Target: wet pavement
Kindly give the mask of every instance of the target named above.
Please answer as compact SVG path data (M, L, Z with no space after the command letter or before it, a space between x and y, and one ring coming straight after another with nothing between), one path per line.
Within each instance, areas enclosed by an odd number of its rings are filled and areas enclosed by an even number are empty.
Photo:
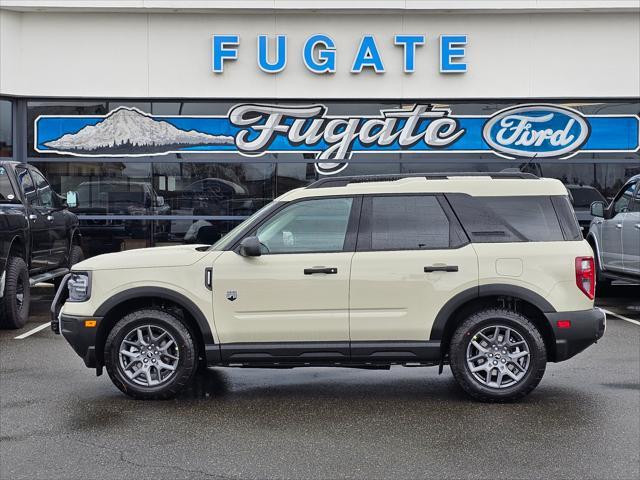
M13 338L45 322L52 288L38 288L31 322L21 331L0 331L0 479L91 479L95 478L160 479L205 478L217 479L460 478L640 478L640 326L609 315L606 336L597 344L567 362L549 365L540 386L522 402L505 406L474 403L457 387L448 368L439 376L436 368L393 368L389 371L320 368L287 370L211 369L199 375L191 389L175 400L157 402L133 401L119 392L105 375L96 378L62 338L45 329L20 341ZM613 287L598 303L611 312L640 322L640 287Z

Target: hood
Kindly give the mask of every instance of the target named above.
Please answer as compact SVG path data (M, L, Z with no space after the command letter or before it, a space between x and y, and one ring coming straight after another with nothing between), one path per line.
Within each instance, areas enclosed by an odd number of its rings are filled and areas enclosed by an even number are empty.
M190 265L196 262L205 256L211 254L218 254L223 253L208 250L209 245L178 245L176 246L147 248L130 250L121 252L99 255L86 260L74 265L73 270L88 270L92 271L99 270L131 269L146 268L171 267L177 267Z

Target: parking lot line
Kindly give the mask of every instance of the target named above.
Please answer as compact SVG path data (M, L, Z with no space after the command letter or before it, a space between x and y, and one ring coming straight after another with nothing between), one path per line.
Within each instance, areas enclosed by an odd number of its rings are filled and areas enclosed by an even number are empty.
M18 336L15 337L15 339L23 339L40 331L44 329L49 326L50 326L50 322L47 322L43 324Z
M605 309L601 309L608 315L610 315L623 320L633 323L640 326L640 321L634 320L621 315L617 314Z

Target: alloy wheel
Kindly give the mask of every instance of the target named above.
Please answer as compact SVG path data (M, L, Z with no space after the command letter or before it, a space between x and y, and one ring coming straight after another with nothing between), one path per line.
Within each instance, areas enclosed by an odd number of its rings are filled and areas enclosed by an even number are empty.
M501 389L514 386L524 378L529 368L530 362L530 351L529 346L523 336L514 329L504 325L493 325L481 329L473 336L467 347L466 356L467 367L475 379L481 384L488 387Z
M173 377L177 368L179 360L179 349L174 337L165 329L155 325L143 325L133 329L125 336L120 345L119 352L120 367L129 380L139 385L147 387L154 387L165 383Z

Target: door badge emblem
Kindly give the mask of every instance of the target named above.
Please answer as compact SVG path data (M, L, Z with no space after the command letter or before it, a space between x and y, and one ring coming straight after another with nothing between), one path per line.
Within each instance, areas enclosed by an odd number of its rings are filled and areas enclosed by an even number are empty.
M236 290L230 290L226 292L226 297L229 301L233 301L232 302L236 300L238 295Z

